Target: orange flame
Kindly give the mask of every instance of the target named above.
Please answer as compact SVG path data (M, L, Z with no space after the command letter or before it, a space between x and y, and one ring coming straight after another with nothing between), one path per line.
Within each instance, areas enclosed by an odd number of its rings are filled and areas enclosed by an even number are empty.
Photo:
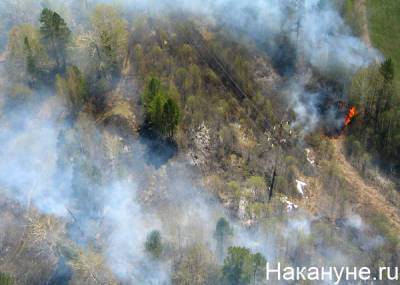
M354 117L358 114L355 106L352 106L349 110L344 122L345 126L349 125Z

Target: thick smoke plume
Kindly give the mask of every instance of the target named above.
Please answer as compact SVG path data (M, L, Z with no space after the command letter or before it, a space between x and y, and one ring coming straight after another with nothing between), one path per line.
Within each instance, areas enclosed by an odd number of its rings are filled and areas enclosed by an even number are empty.
M190 13L201 16L226 27L234 34L251 38L259 44L260 48L265 50L275 63L277 69L282 71L283 75L288 77L290 82L287 90L288 100L297 116L295 125L303 128L306 133L321 124L327 124L334 128L339 127L342 123L342 118L336 118L336 110L329 110L321 117L320 105L330 91L322 90L309 91L305 86L310 82L310 68L327 77L334 78L339 84L344 86L349 83L349 79L360 69L382 59L382 55L378 51L368 46L353 34L340 15L338 9L341 1L303 0L263 0L247 1L223 0L187 1L183 0L167 1L160 0L148 1L118 1L123 7L128 7L135 11L141 10L154 15L172 12ZM343 99L346 94L330 94L329 96ZM290 58L291 62L283 61L282 58Z

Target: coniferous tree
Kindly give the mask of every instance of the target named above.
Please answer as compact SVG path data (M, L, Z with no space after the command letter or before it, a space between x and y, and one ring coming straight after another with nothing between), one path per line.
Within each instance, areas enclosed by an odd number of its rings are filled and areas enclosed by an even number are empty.
M368 68L361 70L353 77L350 92L350 102L357 107L358 113L357 120L361 123L351 126L351 130L359 140L364 142L364 148L369 148L382 155L392 163L391 166L400 166L399 156L397 150L400 146L400 124L398 103L399 98L394 81L395 72L393 63L391 59L387 59L379 65L374 65ZM350 145L353 148L358 145L356 140ZM365 168L365 162L360 165ZM366 156L360 155L356 157L364 157ZM350 149L355 154L355 150Z
M394 67L393 62L391 58L388 58L382 63L380 67L380 71L386 82L390 82L393 81L394 77Z
M262 280L263 279L265 275L266 265L266 260L262 254L260 253L256 253L255 255L254 253L252 257L253 261L253 284L256 284L257 280L258 279Z
M170 138L174 136L175 129L179 122L180 118L180 111L179 107L176 102L172 98L168 98L165 103L164 106L162 116L162 120L163 124L162 128L162 132Z
M149 83L142 98L146 113L146 118L147 122L152 129L169 138L172 138L180 120L180 109L178 105L174 99L170 97L162 87L160 82L157 78L152 78Z
M33 55L32 49L27 36L25 36L24 39L24 44L26 55L26 69L27 73L30 77L30 79L29 81L31 85L33 85L35 80L35 76L37 73L37 71L35 59Z
M224 280L226 284L233 285L244 285L249 284L253 279L253 284L255 284L262 274L263 270L262 268L265 267L266 261L264 257L260 253L252 254L248 248L242 247L230 247L228 250L228 256L225 258L224 263L222 270Z
M221 217L218 221L216 225L216 228L214 234L214 238L216 239L217 245L217 258L221 261L223 260L224 256L224 247L226 246L226 242L229 236L231 236L233 232L230 226L228 221L223 217Z
M147 252L148 252L154 257L158 258L161 256L163 249L161 234L159 231L155 230L148 234L145 244L145 248Z
M157 78L152 77L149 82L142 98L143 103L145 108L147 109L149 108L151 103L158 93L160 92L161 88L161 84L160 80L156 79Z
M66 48L68 43L70 39L71 32L68 27L64 20L60 15L53 11L47 8L44 8L41 13L40 20L41 25L40 27L41 39L43 43L47 50L49 57L53 59L56 63L56 67L57 71L64 71L66 64Z

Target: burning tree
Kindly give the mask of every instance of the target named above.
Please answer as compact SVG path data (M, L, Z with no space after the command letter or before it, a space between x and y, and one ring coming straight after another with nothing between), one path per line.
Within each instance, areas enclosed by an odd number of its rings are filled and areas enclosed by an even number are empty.
M344 123L344 125L345 127L349 125L357 114L358 114L355 106L351 106L349 109L348 113L345 118Z

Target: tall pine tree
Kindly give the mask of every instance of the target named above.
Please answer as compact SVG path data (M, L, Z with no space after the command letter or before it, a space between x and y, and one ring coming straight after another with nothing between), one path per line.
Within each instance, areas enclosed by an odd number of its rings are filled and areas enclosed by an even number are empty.
M65 70L66 62L66 48L71 36L71 32L68 27L64 20L60 15L53 11L47 8L44 8L41 13L40 20L39 20L41 24L40 29L42 43L43 43L47 50L49 57L55 61L57 70L62 72Z

